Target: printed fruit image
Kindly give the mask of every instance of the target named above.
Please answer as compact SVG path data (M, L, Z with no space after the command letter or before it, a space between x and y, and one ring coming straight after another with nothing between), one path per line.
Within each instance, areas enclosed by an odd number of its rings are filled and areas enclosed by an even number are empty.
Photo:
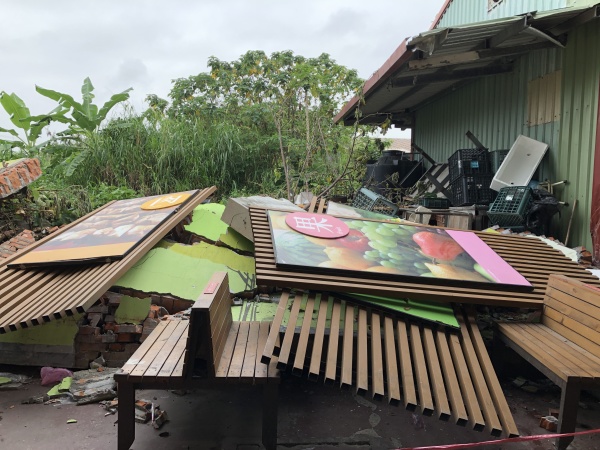
M359 252L363 252L370 249L368 244L369 240L365 234L358 230L354 229L350 229L349 234L341 238L333 239L328 239L305 236L307 240L315 244L325 247L332 247L347 248Z
M425 265L435 277L440 278L453 279L467 281L489 282L488 280L477 272L475 272L448 264L439 264L425 263Z
M452 261L460 254L464 252L464 249L450 237L431 232L423 231L414 234L413 239L419 246L423 254L435 259L446 261Z
M475 263L473 267L475 271L482 275L484 277L493 282L496 282L495 278L488 272L479 264Z
M332 262L333 262L338 266L344 266L356 270L364 270L376 264L375 263L364 258L362 254L347 248L335 247L326 247L324 251Z

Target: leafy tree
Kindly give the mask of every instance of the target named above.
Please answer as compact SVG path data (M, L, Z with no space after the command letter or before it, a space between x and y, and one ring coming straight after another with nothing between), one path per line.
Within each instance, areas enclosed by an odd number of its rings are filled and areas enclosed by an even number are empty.
M271 146L273 159L279 161L274 169L285 183L286 196L290 198L301 189L310 189L315 186L321 186L329 182L348 156L341 150L346 147L353 131L342 127L335 127L332 120L335 113L351 95L355 93L362 84L356 72L338 64L326 54L311 59L296 55L291 51L276 52L268 56L263 51L250 51L231 63L211 56L208 62L210 72L175 80L170 94L171 106L164 110L164 102L155 97L148 98L152 107L161 107L169 117L185 120L194 120L200 117L208 121L223 121L236 124L250 133L259 133Z

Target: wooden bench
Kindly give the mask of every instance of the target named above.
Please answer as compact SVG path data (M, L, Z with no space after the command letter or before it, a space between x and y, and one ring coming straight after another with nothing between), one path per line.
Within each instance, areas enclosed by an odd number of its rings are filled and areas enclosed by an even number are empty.
M496 337L509 346L562 389L561 396L558 429L559 433L575 432L578 405L581 389L600 387L600 289L562 275L550 275L545 295L541 323L496 323ZM559 438L557 444L558 450L564 450L574 437Z
M119 413L118 430L118 448L122 450L129 449L135 438L134 406L136 389L180 389L211 386L220 383L234 384L245 383L260 385L263 390L262 419L262 440L266 449L275 449L277 438L277 403L279 376L275 361L268 364L261 363L262 350L268 337L270 322L233 322L232 317L228 278L226 272L219 272L214 275L202 294L192 307L190 320L162 321L115 376L118 386Z

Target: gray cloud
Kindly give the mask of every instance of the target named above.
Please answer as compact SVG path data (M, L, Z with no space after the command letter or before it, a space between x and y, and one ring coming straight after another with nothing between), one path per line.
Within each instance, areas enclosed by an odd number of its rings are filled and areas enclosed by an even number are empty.
M207 59L211 54L223 60L233 60L249 50L263 50L268 53L288 49L310 58L326 52L340 64L356 69L361 77L368 78L389 56L404 38L428 29L444 0L423 0L418 3L394 0L382 0L373 4L362 0L305 0L301 2L274 0L238 0L220 1L158 0L136 1L106 0L102 2L74 2L69 0L11 2L9 17L0 29L0 56L2 63L0 74L0 90L15 92L23 98L34 114L45 112L53 107L53 103L34 92L35 84L71 94L78 98L83 79L89 75L94 84L97 103L103 103L111 95L133 86L131 105L139 112L145 108L143 100L147 94L153 93L166 98L171 86L171 80L205 71ZM6 115L0 109L0 126L10 126Z

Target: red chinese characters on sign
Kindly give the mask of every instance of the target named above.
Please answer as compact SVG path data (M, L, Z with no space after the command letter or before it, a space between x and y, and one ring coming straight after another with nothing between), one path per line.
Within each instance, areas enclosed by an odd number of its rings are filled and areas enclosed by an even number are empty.
M314 237L329 239L336 239L348 235L349 231L349 227L342 221L334 217L324 214L318 214L301 212L298 212L287 215L285 220L287 225L294 230L300 233Z

